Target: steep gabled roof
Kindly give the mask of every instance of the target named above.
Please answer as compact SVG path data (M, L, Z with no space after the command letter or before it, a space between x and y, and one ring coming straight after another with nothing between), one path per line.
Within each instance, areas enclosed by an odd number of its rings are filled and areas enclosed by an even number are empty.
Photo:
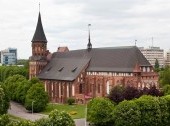
M33 37L32 42L45 42L46 44L47 40L43 29L41 18L41 14L39 13L37 25L35 32Z
M72 81L76 79L80 73L85 67L86 66L88 65L90 59L86 59L72 58L63 58L57 59L59 58L53 58L42 71L38 76L38 78L43 79L61 80L63 80Z
M57 52L53 53L52 58L50 62L41 73L40 72L39 78L44 79L66 80L73 80L77 77L80 71L79 69L75 75L72 74L71 69L75 68L76 70L80 68L82 69L84 66L88 64L86 71L103 72L133 72L137 62L139 66L151 66L151 65L136 46L132 46L134 47L125 47L105 48L94 48L89 51L87 49L79 50L75 50L63 53L59 52ZM65 70L63 74L55 71L60 68L64 67L63 70ZM50 71L47 73L44 72L50 67L52 67ZM72 78L70 79L70 75Z

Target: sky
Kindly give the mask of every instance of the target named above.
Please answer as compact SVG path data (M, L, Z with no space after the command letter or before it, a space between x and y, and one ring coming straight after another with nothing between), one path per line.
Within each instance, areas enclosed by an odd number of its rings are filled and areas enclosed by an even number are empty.
M45 34L48 41L47 49L48 48L50 52L55 52L59 46L67 46L71 50L79 49L83 49L87 48L88 38L88 24L91 24L90 28L91 32L91 41L93 48L105 47L126 46L135 46L135 40L137 40L136 45L139 47L143 47L147 48L150 46L158 46L166 51L170 49L170 0L0 0L0 51L9 47L17 48L18 52L18 59L28 59L31 54L31 41L35 31L37 23L39 10L39 1L40 3L40 9L42 22Z

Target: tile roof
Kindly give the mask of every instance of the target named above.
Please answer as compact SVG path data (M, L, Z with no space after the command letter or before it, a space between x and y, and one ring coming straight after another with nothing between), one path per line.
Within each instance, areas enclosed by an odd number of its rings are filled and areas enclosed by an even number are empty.
M58 52L53 53L52 58L52 59L42 72L40 73L39 78L44 79L66 80L72 81L73 80L78 76L80 71L89 63L88 67L87 67L86 71L103 72L133 72L134 68L136 64L139 64L139 66L151 66L150 64L140 51L136 46L128 46L130 47L125 47L105 48L94 48L89 51L86 49L69 51L64 53ZM75 73L71 72L75 67L77 69ZM58 69L64 67L62 71L59 72ZM50 68L52 68L48 71L46 71Z

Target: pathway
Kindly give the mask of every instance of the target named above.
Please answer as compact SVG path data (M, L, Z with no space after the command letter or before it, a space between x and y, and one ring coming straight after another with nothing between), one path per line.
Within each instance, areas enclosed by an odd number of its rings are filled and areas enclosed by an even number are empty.
M9 114L22 118L33 121L37 120L43 117L45 118L49 116L46 115L37 113L33 113L33 114L27 111L23 106L19 104L14 102L10 102L11 107L10 108L8 111ZM74 120L76 124L76 126L85 126L85 119L76 119ZM86 126L88 126L87 124Z

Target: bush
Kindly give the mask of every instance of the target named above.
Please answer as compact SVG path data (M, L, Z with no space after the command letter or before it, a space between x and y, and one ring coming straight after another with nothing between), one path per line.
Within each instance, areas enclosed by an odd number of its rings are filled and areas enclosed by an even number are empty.
M73 105L75 103L75 99L73 98L68 98L67 101L68 105Z
M141 126L159 126L161 123L161 113L157 98L156 97L148 96L145 95L136 100L134 100L137 105L139 106L141 113Z
M114 121L113 120L113 115L114 105L109 99L103 98L97 98L90 100L90 102L88 104L87 117L89 118L87 118L89 122L98 126L112 126Z
M50 118L51 125L58 126L75 126L75 124L73 120L70 115L65 112L60 112L57 110L53 110L49 115L49 120Z
M9 107L9 99L6 92L1 86L0 84L0 115L7 113L7 111Z
M38 126L51 126L51 123L49 118L42 118L40 119L35 121L35 125Z
M158 103L160 108L161 114L161 124L158 126L167 126L168 124L168 116L169 118L168 108L167 101L162 97L158 97Z
M167 118L168 122L168 125L170 125L170 95L167 95L163 97L166 101L167 102L168 112L168 120Z
M4 114L5 115L1 115L0 118L0 126L5 126L10 122L9 117L8 115Z
M170 85L167 85L163 86L163 91L164 95L170 95Z
M119 85L115 86L114 88L112 88L108 97L109 99L118 104L120 102L124 100L124 94L125 88L123 86Z
M141 122L141 113L139 108L137 104L133 101L124 101L120 103L115 107L114 114L115 126L139 126Z

